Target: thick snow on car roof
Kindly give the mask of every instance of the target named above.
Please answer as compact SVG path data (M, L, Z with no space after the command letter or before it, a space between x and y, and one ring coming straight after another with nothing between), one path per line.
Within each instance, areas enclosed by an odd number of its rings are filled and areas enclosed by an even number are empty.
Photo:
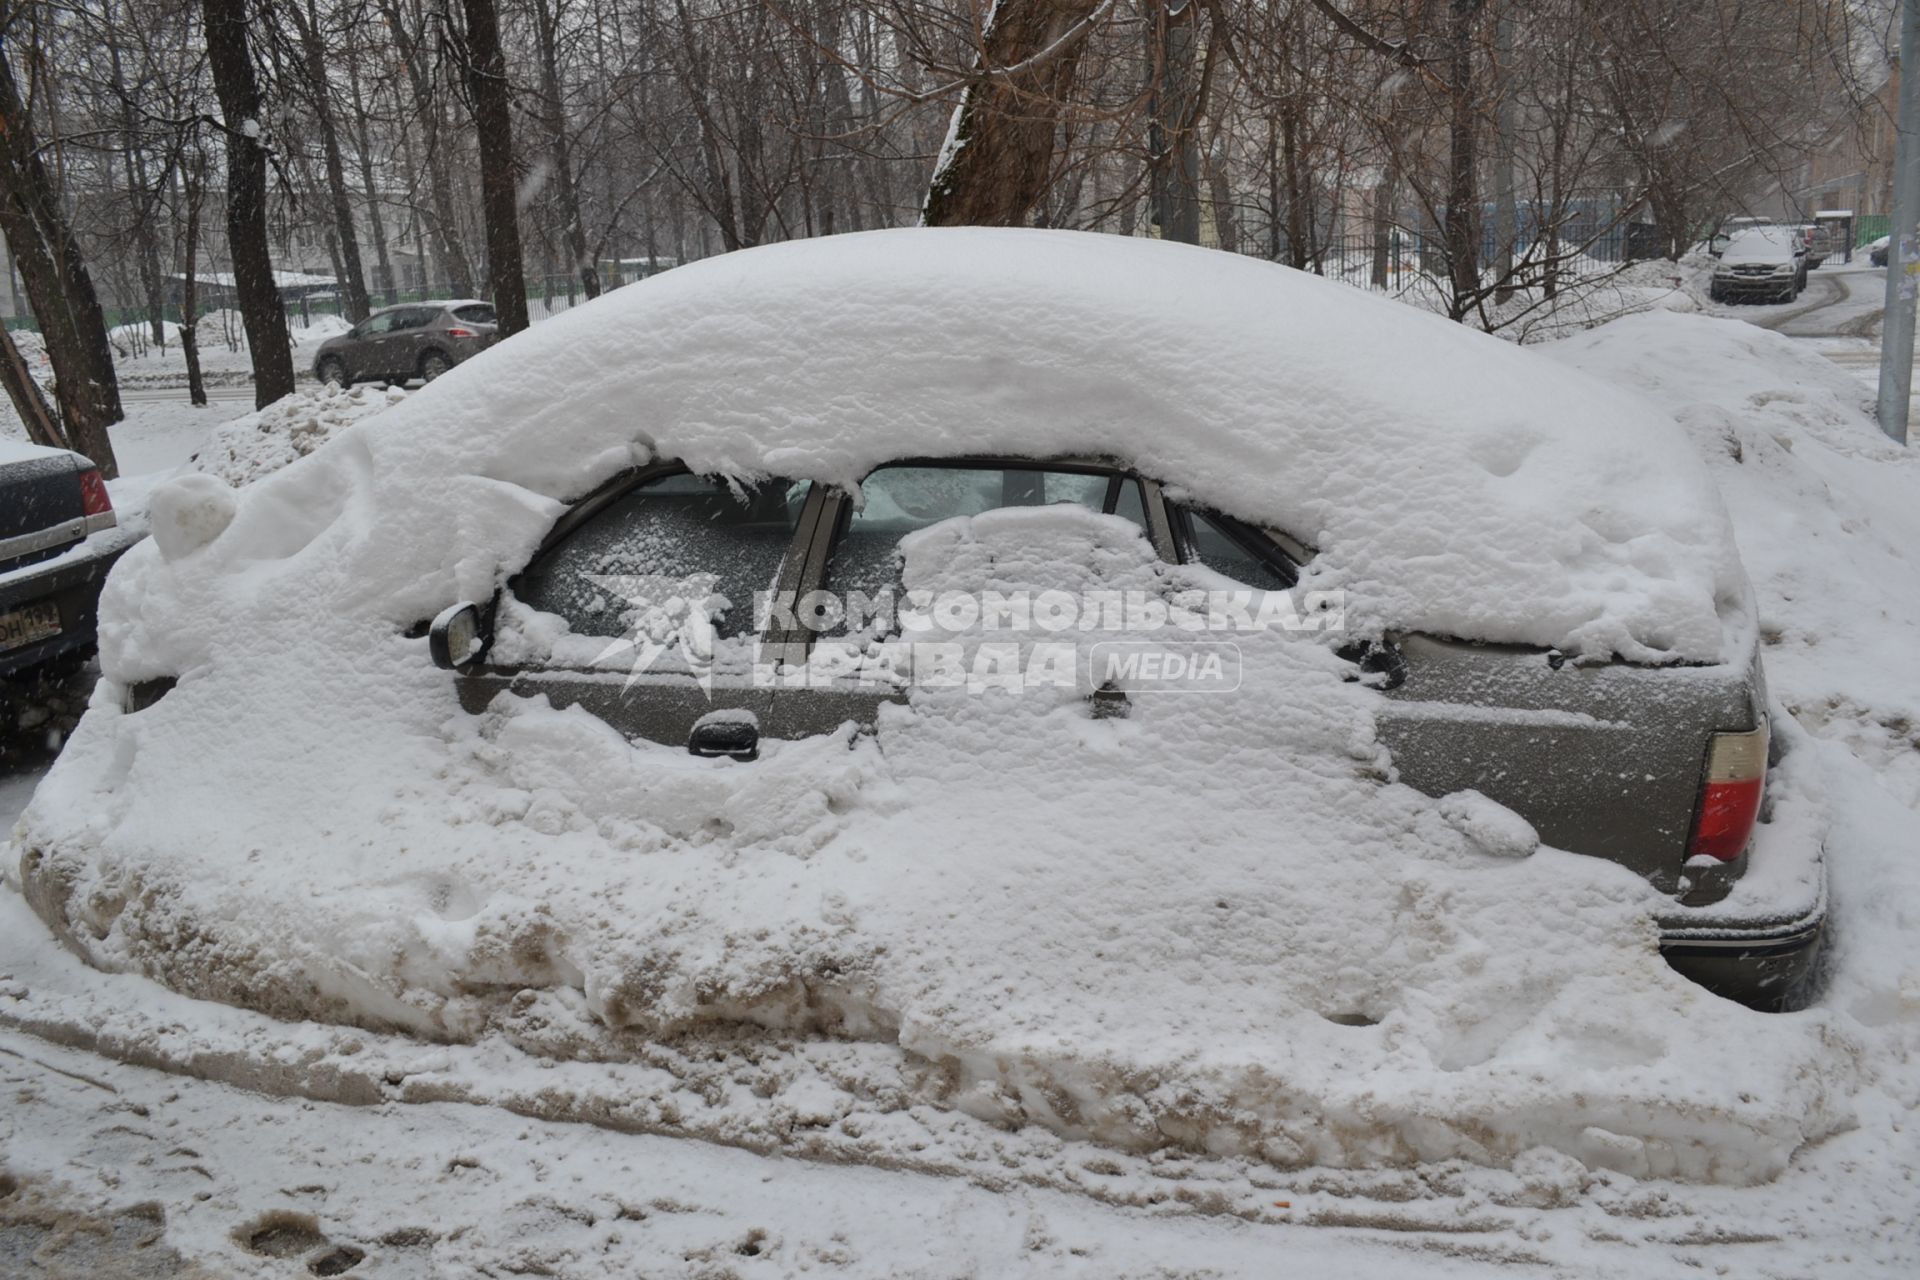
M359 602L406 623L462 596L482 598L530 553L551 516L504 510L504 490L568 499L650 453L683 458L697 470L854 482L875 464L899 457L975 453L1119 455L1200 502L1283 530L1320 549L1313 587L1346 589L1350 623L1649 659L1716 660L1731 650L1722 633L1744 590L1724 513L1699 461L1659 411L1522 348L1301 272L1214 251L1121 237L1008 229L882 231L785 244L709 259L605 296L523 333L361 429L353 444L268 482L246 505L350 506L368 525L337 571L360 582ZM295 534L262 530L277 546Z

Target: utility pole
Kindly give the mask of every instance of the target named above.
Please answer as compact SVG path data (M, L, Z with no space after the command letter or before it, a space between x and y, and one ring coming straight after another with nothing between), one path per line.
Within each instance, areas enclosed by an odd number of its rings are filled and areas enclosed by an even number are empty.
M1894 201L1888 258L1877 419L1885 433L1898 443L1907 444L1915 329L1916 286L1920 286L1920 0L1904 0L1899 58L1898 142L1894 184ZM1906 66L1908 53L1915 54L1915 66Z

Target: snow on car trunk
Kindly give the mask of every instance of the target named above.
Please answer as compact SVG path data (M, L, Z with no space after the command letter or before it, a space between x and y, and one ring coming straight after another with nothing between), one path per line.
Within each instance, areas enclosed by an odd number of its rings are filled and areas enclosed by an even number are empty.
M1818 1020L1770 1020L1690 987L1658 959L1651 888L1618 866L1528 845L1523 825L1471 794L1436 802L1396 783L1374 733L1371 694L1319 639L1275 631L1241 636L1238 694L1140 696L1127 719L1097 717L1079 685L1035 692L918 688L872 732L766 743L750 765L626 738L590 714L508 694L471 716L407 628L461 597L485 599L529 554L570 497L640 460L677 456L699 471L851 482L879 460L955 453L1118 454L1208 504L1317 542L1310 586L1346 590L1350 622L1641 656L1718 657L1744 586L1702 466L1658 414L1523 351L1296 273L1176 246L1067 235L972 231L851 236L735 255L620 292L511 341L228 500L202 476L155 501L180 517L117 570L103 602L103 681L93 707L21 822L21 883L40 914L97 966L148 973L188 993L269 1011L462 1040L520 1034L538 1010L546 1053L633 1053L636 1037L840 1036L896 1044L916 1083L903 1099L1140 1148L1173 1144L1288 1163L1366 1164L1452 1156L1500 1162L1541 1144L1608 1168L1741 1182L1773 1176L1798 1146L1847 1122L1846 1083ZM922 530L904 548L909 587L1174 591L1182 579L1127 522L1076 510L995 511ZM178 687L133 715L118 706L125 685L164 676Z

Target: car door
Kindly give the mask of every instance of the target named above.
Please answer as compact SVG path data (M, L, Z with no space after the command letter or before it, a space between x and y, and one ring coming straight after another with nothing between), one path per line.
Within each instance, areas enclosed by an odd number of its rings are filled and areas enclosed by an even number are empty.
M371 316L351 332L352 342L347 344L342 356L348 367L347 372L350 379L358 382L386 377L383 349L398 314L393 311L385 311Z
M800 531L816 522L824 493L813 485L776 480L747 485L692 474L671 463L631 473L574 506L495 602L492 649L484 665L459 677L462 706L477 713L503 691L548 697L555 707L581 706L628 735L677 746L692 745L694 728L713 714L748 712L764 723L772 695L753 675L760 616L773 593L792 590L797 555L805 553Z
M439 313L435 307L405 308L394 313L394 322L382 345L383 376L391 381L403 382L416 376L426 336L425 328Z
M1034 507L1068 503L1139 524L1163 558L1170 558L1171 546L1154 487L1119 466L1098 461L961 458L901 461L876 468L862 481L859 499L836 491L827 497L810 546L798 565L795 600L802 603L819 596L841 610L842 622L817 633L808 627L770 632L766 639L788 663L805 664L815 643L835 643L859 612L859 602L900 597L901 539L943 521L1011 507ZM848 721L870 726L885 702L906 700L905 690L858 682L808 681L782 684L775 692L766 731L771 738L795 738L830 732Z

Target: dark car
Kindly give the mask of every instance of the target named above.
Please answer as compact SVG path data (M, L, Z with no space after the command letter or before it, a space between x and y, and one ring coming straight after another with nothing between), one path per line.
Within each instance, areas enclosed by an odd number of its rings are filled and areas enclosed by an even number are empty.
M493 304L475 298L401 305L378 310L347 333L325 341L316 353L313 369L316 380L347 387L358 381L401 383L414 379L429 383L463 361L492 345L499 337Z
M7 682L84 659L96 643L96 606L107 571L133 538L98 536L116 527L116 518L100 470L86 457L64 450L0 439L0 709L8 702Z
M1709 292L1711 302L1750 300L1775 303L1791 303L1806 286L1808 263L1805 237L1798 229L1782 227L1749 227L1736 232L1723 249L1713 271Z
M1878 267L1885 267L1888 261L1890 244L1890 236L1881 236L1869 245L1869 257L1871 265Z

